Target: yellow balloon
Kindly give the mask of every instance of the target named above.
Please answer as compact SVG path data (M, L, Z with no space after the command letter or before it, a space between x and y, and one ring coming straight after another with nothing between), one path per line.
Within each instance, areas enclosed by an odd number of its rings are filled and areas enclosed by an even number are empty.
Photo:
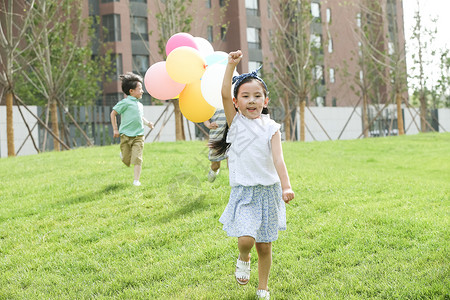
M175 81L179 83L189 84L201 78L206 69L206 61L201 55L199 51L193 48L186 46L183 46L176 48L170 52L166 60L166 69L169 76Z
M212 106L206 101L202 95L201 90L201 80L196 81L187 85L180 94L179 101L180 109L183 115L189 120L193 122L198 123L203 122L210 119L214 115L216 108Z

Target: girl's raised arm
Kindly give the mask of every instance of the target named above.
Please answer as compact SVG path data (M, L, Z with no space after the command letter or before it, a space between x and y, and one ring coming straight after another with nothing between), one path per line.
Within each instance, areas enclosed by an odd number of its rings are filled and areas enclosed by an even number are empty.
M230 126L236 114L236 111L233 102L233 97L231 91L232 85L232 81L233 73L237 64L239 63L242 57L242 53L239 49L237 51L229 53L228 59L228 63L226 68L222 85L222 89L221 91L223 104L227 122L229 127Z

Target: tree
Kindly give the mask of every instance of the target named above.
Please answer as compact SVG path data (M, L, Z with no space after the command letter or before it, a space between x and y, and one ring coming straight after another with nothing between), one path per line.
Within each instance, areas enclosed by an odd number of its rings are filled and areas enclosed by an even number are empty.
M344 76L351 78L353 83L350 88L362 99L362 111L363 131L362 135L369 138L369 130L373 123L390 101L389 94L390 87L388 83L390 81L389 77L392 70L390 64L390 60L387 49L388 45L384 32L385 24L384 12L381 3L377 1L363 0L357 7L358 12L356 21L357 25L354 29L354 33L358 44L358 52L353 52L359 69L353 74L349 71L348 64L344 67ZM369 123L369 106L371 103L377 111L377 115ZM378 104L385 104L381 109Z
M15 85L14 84L14 76L16 72L19 72L21 67L17 63L17 59L27 47L23 45L23 41L29 22L31 14L31 9L34 5L34 0L28 3L24 2L10 0L0 1L0 84L6 97L7 117L7 138L8 156L15 156L13 118L13 98Z
M386 11L381 7L379 3L366 1L361 10L363 14L375 16L370 18L368 21L371 27L363 28L362 38L362 52L369 56L368 62L376 72L375 82L386 88L388 92L381 97L387 97L385 101L385 106L391 102L395 101L397 109L397 119L398 135L404 134L404 127L402 109L402 104L404 95L407 91L407 87L406 56L404 47L400 42L398 21L396 17L396 1L386 1ZM383 37L381 33L371 36L365 33L370 33L375 28L384 28L389 27L387 35ZM377 86L376 91L381 90ZM370 81L375 80L371 77ZM387 26L383 26L386 22Z
M420 108L421 132L425 132L427 129L427 123L426 119L427 115L427 90L429 90L428 85L430 80L429 76L425 73L424 69L431 64L431 58L436 54L436 50L432 47L435 37L436 29L432 30L424 27L422 23L422 17L420 11L420 5L419 0L417 0L417 9L414 16L415 22L413 30L412 41L414 44L415 51L412 53L413 65L410 69L411 73L410 77L412 81L414 92L418 97L420 104Z
M447 49L441 52L440 68L441 72L438 82L437 90L439 91L438 105L436 106L443 107L450 107L450 50Z
M400 44L399 27L398 20L394 18L396 9L395 1L387 1L387 13L388 23L391 28L388 34L388 38L387 53L386 57L389 64L388 66L389 70L389 76L387 82L390 82L391 86L391 93L394 100L395 100L397 112L397 122L398 134L401 135L405 134L402 110L402 102L407 100L405 98L405 93L407 93L407 79L405 46Z
M106 72L110 64L108 55L92 59L92 53L91 46L88 41L90 22L82 16L83 0L68 0L64 1L54 0L44 0L33 6L31 17L31 22L26 34L26 40L30 47L23 59L33 58L33 62L29 65L29 69L21 74L28 84L23 87L30 86L32 90L28 89L28 93L41 95L46 99L50 112L50 117L52 124L52 130L56 136L60 135L58 116L58 107L63 111L66 105L73 104L86 103L93 100L99 91L97 86L101 80L102 75ZM60 143L54 138L54 150L60 151Z
M169 38L176 33L181 32L189 32L191 29L191 24L193 20L193 16L189 9L191 7L193 0L181 1L183 0L168 0L164 1L157 1L157 12L155 16L158 24L158 43L159 53L163 58L164 61L166 59L165 46ZM184 118L181 112L178 99L173 99L172 102L174 106L176 137L176 141L185 140L184 125L183 127Z
M277 28L271 38L271 42L274 58L273 83L271 86L275 93L280 96L285 113L285 117L284 122L286 130L286 140L292 139L291 134L291 107L300 107L300 140L305 141L305 109L307 98L310 94L314 83L313 75L315 63L315 58L314 53L317 53L318 47L314 47L314 44L310 43L310 27L313 20L310 11L310 5L308 1L285 0L280 0L279 5L274 11L274 20Z

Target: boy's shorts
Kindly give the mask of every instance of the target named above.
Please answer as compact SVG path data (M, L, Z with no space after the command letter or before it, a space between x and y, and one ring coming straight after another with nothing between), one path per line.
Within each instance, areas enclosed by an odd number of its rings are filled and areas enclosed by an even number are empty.
M144 136L142 135L134 137L129 137L121 133L120 138L120 147L122 155L122 160L125 165L130 166L130 164L137 165L142 165L143 157L144 140Z

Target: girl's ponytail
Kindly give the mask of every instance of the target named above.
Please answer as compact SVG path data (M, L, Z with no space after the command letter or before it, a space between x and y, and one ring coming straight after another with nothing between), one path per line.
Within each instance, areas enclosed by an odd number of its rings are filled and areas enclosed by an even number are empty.
M227 135L229 128L228 124L227 122L223 131L222 139L218 140L212 141L209 143L209 147L213 150L213 154L214 156L218 156L225 155L225 154L230 146L231 144L226 142L227 136Z

